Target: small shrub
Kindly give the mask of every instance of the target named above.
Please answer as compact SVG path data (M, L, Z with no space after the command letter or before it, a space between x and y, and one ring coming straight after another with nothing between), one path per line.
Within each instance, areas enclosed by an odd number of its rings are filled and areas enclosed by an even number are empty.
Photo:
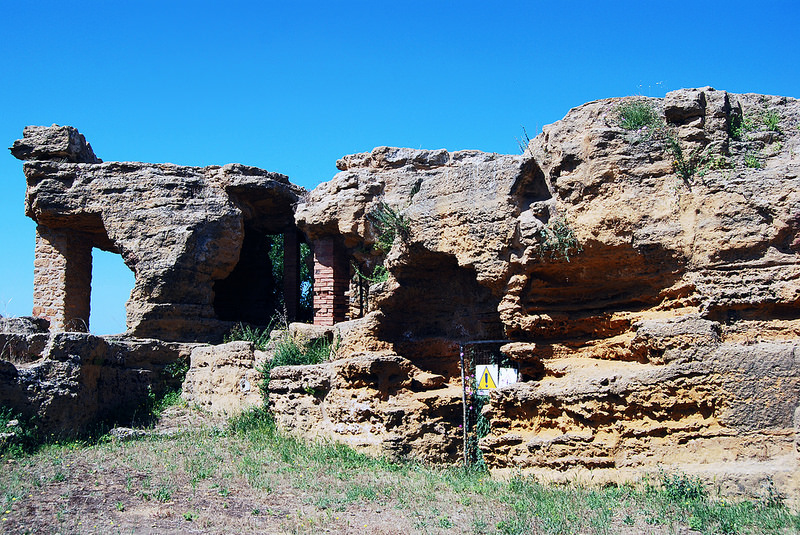
M222 339L226 343L234 341L248 341L253 342L255 348L262 351L266 350L270 340L271 326L264 329L260 329L239 323L233 327L229 333Z
M182 358L166 365L164 369L165 374L174 381L181 383L184 381L189 368L189 358Z
M776 111L771 109L767 109L762 116L762 121L767 130L775 132L781 132L779 125L781 118L780 114Z
M398 211L382 201L378 206L367 215L372 222L378 235L374 248L382 252L388 252L394 243L395 237L399 235L402 240L408 239L410 235L410 221Z
M383 264L376 265L372 270L371 276L366 275L359 270L354 262L352 266L355 273L361 280L366 282L369 284L375 284L387 281L389 274L388 270Z
M747 153L744 158L744 162L746 167L756 169L760 169L762 166L762 164L758 157L753 153Z
M569 262L571 256L581 253L583 249L575 236L574 232L569 226L566 221L558 217L554 217L539 231L540 247L540 256L558 260L563 259Z
M662 122L659 113L651 102L643 99L637 99L624 101L617 105L614 111L618 125L624 129L629 130L638 130L645 127L656 128L661 126Z
M38 443L38 439L37 426L33 424L31 420L26 420L19 414L13 412L10 408L0 406L0 455L9 455L16 456L33 451L36 447Z

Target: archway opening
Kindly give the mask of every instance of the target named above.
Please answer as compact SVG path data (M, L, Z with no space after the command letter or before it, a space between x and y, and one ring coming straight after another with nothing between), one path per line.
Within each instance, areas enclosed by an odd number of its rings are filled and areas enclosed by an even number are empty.
M100 335L117 334L126 332L126 303L135 284L135 278L133 272L125 264L119 254L105 251L97 248L92 248L92 270L90 316L89 323L91 332Z
M290 261L291 269L298 269L297 277L292 278L292 285L299 285L299 306L294 310L286 306L285 286L286 282L285 271L287 264L285 238L296 234L266 233L246 224L244 237L238 263L227 277L214 283L214 308L218 318L224 321L242 322L260 326L268 326L276 315L282 315L288 308L289 321L309 321L311 316L312 271L309 265L311 253L307 244L299 242L299 265L297 259Z

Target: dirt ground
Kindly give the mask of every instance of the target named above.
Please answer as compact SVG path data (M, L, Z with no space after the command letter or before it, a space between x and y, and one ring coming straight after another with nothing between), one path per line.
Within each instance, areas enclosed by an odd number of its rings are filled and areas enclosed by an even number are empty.
M4 533L158 534L169 533L332 533L343 534L570 533L557 526L534 522L533 527L520 523L514 505L494 497L492 489L501 489L487 474L482 492L474 492L475 478L464 488L423 467L402 469L361 460L348 461L347 452L327 462L318 451L298 442L286 441L261 445L249 438L223 431L225 422L202 412L172 406L147 436L133 440L108 439L93 445L52 445L31 456L6 461L0 476L0 499L4 505L0 530ZM584 510L562 511L558 515L585 516L583 533L692 533L680 523L658 524L635 510L636 504L619 506L596 518L589 504Z

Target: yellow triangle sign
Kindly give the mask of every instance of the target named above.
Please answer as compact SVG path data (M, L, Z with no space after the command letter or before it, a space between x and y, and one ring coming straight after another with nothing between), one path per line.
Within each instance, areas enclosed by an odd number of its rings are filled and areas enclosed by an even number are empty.
M480 390L495 389L497 388L493 379L489 371L489 367L485 367L483 373L480 378L477 388Z

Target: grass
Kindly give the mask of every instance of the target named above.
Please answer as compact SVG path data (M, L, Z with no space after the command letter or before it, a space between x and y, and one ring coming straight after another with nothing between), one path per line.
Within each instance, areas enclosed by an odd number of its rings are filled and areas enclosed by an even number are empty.
M280 432L264 409L253 409L229 421L227 426L197 425L176 436L152 435L137 441L47 445L34 454L13 457L0 473L0 500L5 520L2 530L21 532L28 530L103 533L112 525L122 533L148 526L153 532L180 532L191 521L194 529L209 533L250 532L316 533L320 532L541 534L642 532L675 533L690 527L704 533L785 533L800 530L800 518L775 501L729 503L710 499L701 482L681 474L665 474L637 486L586 487L578 484L546 485L519 473L508 480L492 479L484 470L428 467L410 461L394 463L382 458L367 457L337 443L303 441Z
M645 128L658 128L662 126L663 122L659 113L651 102L643 99L636 99L623 101L615 107L614 112L618 125L622 128L628 130L639 130Z
M260 329L240 323L233 327L229 333L224 336L223 341L226 343L236 341L249 341L253 343L255 348L262 351L266 350L270 339L271 328Z
M280 366L288 366L318 364L329 359L332 352L335 352L335 344L324 338L320 338L307 341L298 340L289 335L287 330L277 341L272 359L266 361L257 368L262 377L259 387L264 398L268 399L269 391L270 372L274 368Z

